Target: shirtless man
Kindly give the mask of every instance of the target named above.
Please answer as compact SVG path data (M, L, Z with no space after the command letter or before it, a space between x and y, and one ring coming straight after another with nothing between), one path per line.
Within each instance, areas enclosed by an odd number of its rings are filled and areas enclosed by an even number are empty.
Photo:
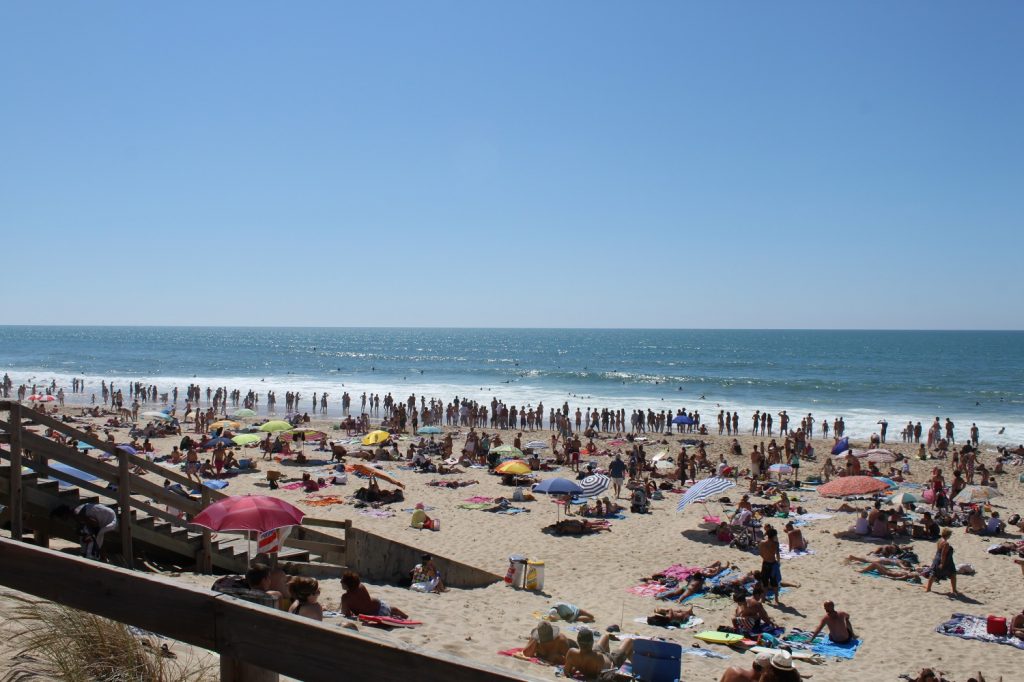
M523 655L529 658L535 657L553 665L563 665L568 651L576 647L576 643L568 639L565 635L560 633L557 627L546 621L541 621L531 633L529 642L523 651Z
M852 627L849 614L835 609L835 604L831 601L826 601L823 605L825 611L825 615L811 636L811 641L820 633L823 628L828 627L829 633L829 640L834 643L840 644L847 643L856 637Z
M780 605L779 596L781 577L781 566L780 547L777 532L771 525L764 526L766 536L759 544L759 551L762 561L761 573L762 577L762 582L766 590L770 591L774 590L776 606Z
M1010 624L1010 634L1015 637L1022 639L1024 639L1024 609L1022 612L1014 616Z
M794 522L790 521L784 526L788 537L789 550L794 552L807 550L807 543L800 529L795 527Z
M605 634L595 646L594 644L594 631L584 628L578 633L577 638L578 649L570 649L566 654L565 659L564 676L569 679L577 679L581 677L588 680L597 680L603 671L620 667L622 663L631 658L632 650L632 640L626 640L615 654L611 654L609 647L609 636Z
M736 605L733 622L736 629L747 632L757 629L762 626L775 627L775 624L761 602L755 598L746 596L746 592L740 588L734 592L733 600Z
M369 615L407 619L407 615L399 609L390 606L382 600L371 598L366 587L362 584L357 572L347 572L342 576L341 581L344 592L341 598L340 609L345 616Z
M763 653L757 655L752 664L752 668L748 669L734 666L727 668L718 682L756 682L760 680L764 671L770 667L771 654Z

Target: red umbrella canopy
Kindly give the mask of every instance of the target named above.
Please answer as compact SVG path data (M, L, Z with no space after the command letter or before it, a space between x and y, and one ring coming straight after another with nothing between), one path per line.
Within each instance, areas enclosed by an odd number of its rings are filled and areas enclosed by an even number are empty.
M867 494L887 489L888 485L884 482L869 476L845 476L834 480L818 487L818 493L823 496L832 497L842 497Z
M255 495L231 497L210 505L193 519L191 523L217 531L251 531L264 532L284 527L300 524L305 513L284 500L274 497Z

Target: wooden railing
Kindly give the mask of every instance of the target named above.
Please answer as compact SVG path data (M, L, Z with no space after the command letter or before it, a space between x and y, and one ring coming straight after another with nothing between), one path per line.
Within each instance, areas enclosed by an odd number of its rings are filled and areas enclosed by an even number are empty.
M10 484L11 532L15 540L23 536L23 506L22 465L28 465L42 477L52 475L49 470L49 461L57 461L91 475L116 487L116 491L63 471L58 475L61 480L88 492L117 500L120 515L119 524L123 557L130 569L134 555L131 515L133 509L180 527L190 527L189 520L210 504L229 496L200 484L200 501L167 490L161 485L131 473L135 466L190 489L196 484L185 476L161 466L144 457L129 453L113 444L42 412L28 408L15 401L0 401L0 411L8 411L9 421L0 420L0 429L7 432L10 448L11 473ZM102 451L118 462L115 466L26 429L24 424L27 420ZM284 545L301 549L330 551L336 555L344 550L344 541L312 531L310 540L288 538ZM192 526L202 533L202 551L196 566L205 573L212 569L211 531ZM310 519L303 525L327 525L337 528L347 528L350 522L331 522ZM184 512L187 519L171 514L148 501L152 500ZM309 543L320 543L315 548Z
M139 573L0 538L0 583L12 589L135 626L192 645L221 653L221 682L250 682L262 678L251 671L237 672L246 665L311 682L331 682L340 679L390 680L394 679L443 680L449 682L530 680L535 678L440 653L426 651L401 642L382 639L241 601L229 596L182 584L162 577Z

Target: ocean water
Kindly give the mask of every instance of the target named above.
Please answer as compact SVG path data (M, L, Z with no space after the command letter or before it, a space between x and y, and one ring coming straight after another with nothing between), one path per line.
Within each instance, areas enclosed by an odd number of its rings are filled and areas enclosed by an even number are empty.
M305 410L313 393L329 392L331 415L339 413L341 393L348 390L357 406L361 392L438 397L448 401L457 396L490 402L493 395L512 404L586 407L697 409L711 421L719 409L738 410L744 426L755 409L786 410L792 415L814 414L818 421L843 415L848 434L862 438L877 430L878 419L888 419L890 439L896 439L907 420L921 421L926 428L936 416L956 422L958 439L965 439L971 423L976 422L986 443L1024 443L1024 332L922 331L645 330L323 328L52 327L4 326L0 328L0 371L8 372L16 384L49 381L68 386L73 375L86 380L87 390L98 393L101 378L121 386L137 380L157 385L162 393L190 383L277 392L280 410L285 390L301 391Z

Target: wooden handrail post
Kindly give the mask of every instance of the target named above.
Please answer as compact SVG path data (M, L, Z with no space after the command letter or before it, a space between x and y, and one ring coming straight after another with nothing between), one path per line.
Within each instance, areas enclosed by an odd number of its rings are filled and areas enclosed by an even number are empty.
M133 569L133 548L131 514L131 476L128 458L128 453L118 449L119 474L118 479L118 501L120 509L120 515L122 550L126 568Z
M22 467L22 446L21 405L13 402L10 405L10 416L11 432L10 436L11 468L9 495L11 510L11 537L15 540L22 540L23 530Z
M203 528L202 535L202 558L201 565L196 567L204 574L211 574L213 569L212 556L212 537L211 532L208 528ZM210 488L201 484L201 501L203 509L209 506L211 502ZM223 678L223 663L222 665L222 680Z

